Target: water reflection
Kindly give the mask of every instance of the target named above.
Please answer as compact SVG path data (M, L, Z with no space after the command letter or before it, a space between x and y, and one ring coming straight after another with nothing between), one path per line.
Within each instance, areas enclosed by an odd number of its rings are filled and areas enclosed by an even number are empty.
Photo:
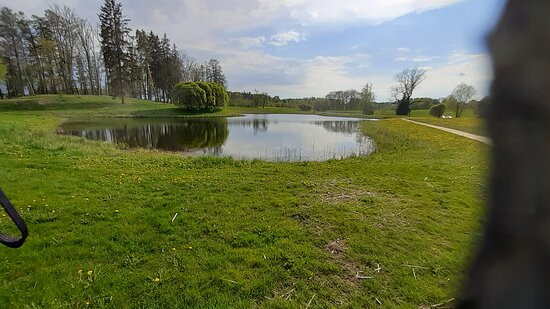
M92 122L73 122L62 125L61 132L82 137L93 140L105 141L117 144L123 144L133 148L139 148L158 149L170 151L186 151L191 149L214 148L222 146L227 139L229 133L227 119L213 119L209 120L197 119L190 121L180 121L169 119L110 119L108 120L100 120Z
M360 123L357 121L325 121L323 122L316 122L315 124L323 126L324 129L330 132L345 133L351 134L352 133L356 132L359 128Z
M61 126L60 132L90 139L126 145L133 148L144 148L183 152L190 155L230 156L244 159L256 158L274 161L318 161L370 154L375 149L372 140L360 132L360 119L325 117L310 115L246 115L242 117L199 119L110 119L67 123Z

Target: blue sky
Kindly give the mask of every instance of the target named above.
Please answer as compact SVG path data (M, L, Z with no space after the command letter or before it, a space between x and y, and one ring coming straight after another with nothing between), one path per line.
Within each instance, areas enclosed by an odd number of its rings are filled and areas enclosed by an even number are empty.
M490 62L484 41L485 35L496 21L503 5L502 0L279 0L122 0L125 13L131 20L131 26L164 33L191 56L200 61L213 57L220 59L227 76L230 89L251 91L255 89L284 97L323 96L331 90L360 89L364 83L372 83L379 102L388 99L395 74L405 68L418 66L427 69L427 78L415 95L439 98L448 95L458 83L464 82L474 85L482 96L486 94L491 78ZM39 14L53 3L71 6L82 16L96 22L100 0L4 0L3 5L32 14Z

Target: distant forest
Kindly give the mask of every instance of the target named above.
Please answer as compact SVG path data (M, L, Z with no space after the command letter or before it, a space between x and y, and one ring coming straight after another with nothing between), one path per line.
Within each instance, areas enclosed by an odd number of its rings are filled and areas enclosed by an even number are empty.
M166 102L171 102L170 93L175 84L182 81L196 81L215 82L226 86L227 83L219 60L212 59L204 63L199 63L182 51L164 35L160 36L152 32L139 29L134 31L129 26L130 20L123 15L122 5L114 0L106 0L99 10L99 21L90 21L79 17L72 8L54 5L41 16L34 15L28 18L23 12L16 12L6 7L0 9L0 71L4 71L5 79L0 90L0 97L14 97L41 94L82 94L123 96Z

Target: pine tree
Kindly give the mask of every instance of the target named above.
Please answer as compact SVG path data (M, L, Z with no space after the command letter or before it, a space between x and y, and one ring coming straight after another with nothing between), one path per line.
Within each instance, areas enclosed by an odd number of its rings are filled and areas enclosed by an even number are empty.
M131 82L131 64L129 34L131 30L128 26L129 19L124 17L122 11L122 5L114 0L105 0L104 5L101 7L99 16L101 24L100 27L100 33L102 50L109 87L113 95L120 97L123 104L125 103L125 93L128 86Z
M212 82L214 82L223 86L226 87L227 82L220 63L219 60L215 59L211 59L206 65L207 69L207 81Z

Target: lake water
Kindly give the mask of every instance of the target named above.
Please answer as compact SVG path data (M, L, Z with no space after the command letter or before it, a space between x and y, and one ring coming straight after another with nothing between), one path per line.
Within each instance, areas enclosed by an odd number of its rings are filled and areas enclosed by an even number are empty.
M239 117L222 118L164 119L147 119L123 118L73 122L63 124L60 128L60 133L78 136L88 139L126 145L132 148L146 148L180 152L195 156L204 155L229 156L239 159L261 159L271 161L322 161L332 159L340 159L353 156L364 156L373 152L375 148L373 141L360 132L360 123L363 119L328 117L312 115L264 114L252 114Z

